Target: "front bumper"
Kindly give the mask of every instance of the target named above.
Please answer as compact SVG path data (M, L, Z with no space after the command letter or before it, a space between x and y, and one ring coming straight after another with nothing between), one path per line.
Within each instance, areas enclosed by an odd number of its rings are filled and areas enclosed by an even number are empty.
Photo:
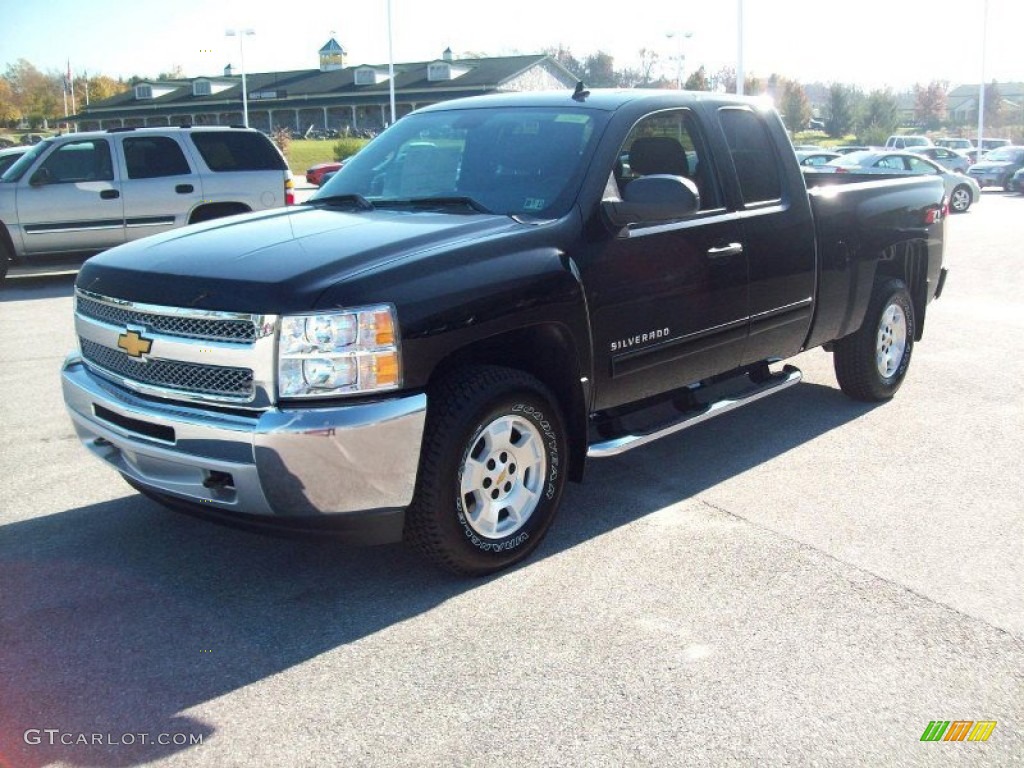
M62 372L63 397L79 437L88 449L127 478L133 485L223 517L256 518L262 523L296 524L309 519L337 521L339 531L354 539L376 544L400 539L405 509L413 499L426 411L426 395L420 394L341 406L272 409L251 414L227 413L140 397L90 372L77 354L66 358Z

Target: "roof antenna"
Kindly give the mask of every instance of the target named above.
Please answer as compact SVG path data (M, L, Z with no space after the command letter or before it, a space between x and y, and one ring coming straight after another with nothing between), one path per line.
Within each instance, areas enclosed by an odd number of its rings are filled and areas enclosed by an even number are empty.
M590 91L585 88L584 82L581 80L577 82L572 98L577 101L582 102L590 95Z

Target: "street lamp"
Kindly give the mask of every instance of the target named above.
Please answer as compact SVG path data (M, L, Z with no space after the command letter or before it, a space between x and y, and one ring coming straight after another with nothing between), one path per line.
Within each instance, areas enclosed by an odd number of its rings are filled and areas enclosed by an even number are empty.
M745 91L744 47L744 0L737 0L737 54L736 77L736 95L743 95Z
M234 36L239 37L240 57L240 66L242 78L243 123L247 129L249 126L247 104L247 91L246 76L244 58L244 41L245 37L255 35L254 30L237 28L239 29L227 29L225 35L229 37Z
M666 38L671 39L675 36L679 41L679 52L677 60L677 89L681 90L683 86L682 79L682 75L683 63L685 58L684 53L684 41L692 37L693 32L688 31L684 32L670 32L666 33Z

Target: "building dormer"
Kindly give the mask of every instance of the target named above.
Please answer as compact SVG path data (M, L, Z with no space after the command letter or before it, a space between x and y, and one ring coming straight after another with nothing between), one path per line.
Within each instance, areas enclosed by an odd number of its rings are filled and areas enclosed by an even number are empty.
M354 70L354 85L361 86L374 85L385 82L389 79L386 71L372 66L360 66Z
M192 86L193 96L199 97L204 96L210 96L227 90L234 87L236 81L205 78L199 78L193 81Z
M453 61L438 60L428 64L427 71L427 78L429 82L439 82L453 80L463 75L469 71L469 68L456 66Z
M454 56L451 48L447 47L443 53L442 56L443 61L448 62L453 62Z
M135 100L150 100L159 98L173 92L179 88L179 84L165 83L153 83L143 82L135 85L134 90Z
M320 69L323 72L339 70L345 68L345 60L347 53L343 47L332 37L319 51Z

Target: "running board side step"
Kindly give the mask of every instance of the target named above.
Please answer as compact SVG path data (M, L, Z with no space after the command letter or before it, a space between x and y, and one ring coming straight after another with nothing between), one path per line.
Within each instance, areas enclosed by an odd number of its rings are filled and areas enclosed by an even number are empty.
M675 433L689 428L784 390L799 383L803 377L801 371L793 366L787 365L778 373L773 375L760 385L736 396L719 400L708 404L698 411L686 414L679 420L647 433L622 435L608 440L594 443L589 446L587 456L591 458L601 458L615 456Z

